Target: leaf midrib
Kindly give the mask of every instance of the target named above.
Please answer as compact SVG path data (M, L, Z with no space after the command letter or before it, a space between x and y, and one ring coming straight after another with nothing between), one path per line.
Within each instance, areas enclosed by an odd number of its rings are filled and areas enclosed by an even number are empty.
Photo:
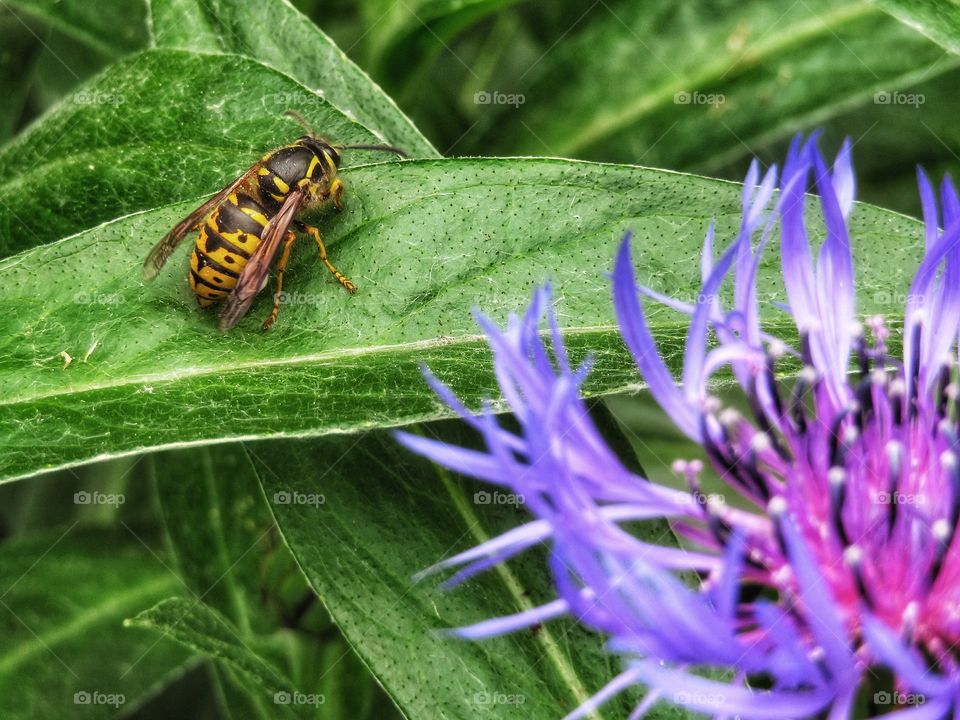
M296 356L268 359L253 359L231 363L230 372L263 368L296 365L314 365L327 364L343 359L390 353L406 353L452 346L475 345L485 343L485 336L481 334L466 334L451 338L433 338L403 343L375 345L353 348L346 348ZM62 396L113 389L119 387L181 381L211 375L222 375L225 371L222 366L205 366L175 370L168 372L134 376L111 381L91 383L84 385L0 399L0 406L22 404ZM614 324L564 328L564 335L579 334L594 334L617 331Z

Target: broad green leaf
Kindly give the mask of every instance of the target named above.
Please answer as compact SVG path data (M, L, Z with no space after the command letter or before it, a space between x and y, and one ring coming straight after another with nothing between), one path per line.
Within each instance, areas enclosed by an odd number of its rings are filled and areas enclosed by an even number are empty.
M225 663L232 669L257 684L258 688L250 693L258 698L263 709L273 704L284 705L283 697L292 695L295 691L289 678L278 668L265 661L261 655L247 646L238 629L214 609L200 601L179 597L169 598L125 621L124 626L153 629L193 651ZM275 694L280 694L280 702L275 702Z
M142 0L116 0L110 14L110 23L116 23L116 17L123 18L124 26L119 33L113 25L107 34L103 34L103 23L108 14L101 7L71 1L54 3L44 0L14 0L0 5L0 91L4 100L0 108L0 141L6 142L14 131L45 111L68 92L100 70L118 55L143 47L146 43L145 9Z
M318 604L309 602L315 597L279 534L250 462L239 447L233 445L152 455L160 508L181 576L189 590L190 602L170 600L163 612L147 614L161 627L171 627L171 634L210 657L223 659L230 667L216 671L224 704L234 717L280 717L283 712L313 710L306 700L322 696L323 720L383 717L391 705ZM260 690L235 678L249 664L283 675L283 681L264 682L261 671ZM273 693L286 690L292 707L274 706ZM223 640L227 646L224 657L210 645ZM184 626L179 626L178 617L184 616Z
M955 0L874 0L878 6L911 27L916 29L953 53L960 53L960 4Z
M394 102L313 23L285 0L151 0L154 42L157 46L234 53L251 57L288 75L306 87L321 94L330 103L371 130L382 140L402 147L413 157L434 157L438 153L396 106ZM294 109L299 109L301 98L291 94L287 103ZM252 105L259 99L251 93L246 96ZM324 125L316 125L321 135L329 132Z
M953 71L887 96L892 102L861 108L839 116L824 126L824 146L837 148L845 136L856 140L858 197L873 204L917 216L922 212L917 184L917 167L921 166L935 183L949 171L955 179L960 171L960 159L952 149L960 146L960 128L955 121L960 108L956 90L960 77L960 70ZM764 159L772 162L782 157L787 148L775 146L764 153Z
M447 43L459 32L494 12L503 11L510 6L518 4L519 0L410 0L406 2L394 2L390 0L363 0L360 4L368 31L363 38L366 54L378 74L388 74L401 84L412 76L417 77L420 66L438 53L449 49ZM452 53L449 63L463 62L456 54Z
M52 30L43 37L40 52L28 76L31 84L24 115L21 119L21 132L39 117L48 112L83 83L89 80L111 63L113 59L91 51L82 41L61 31Z
M287 554L244 454L225 448L200 448L150 456L146 461L150 464L155 483L159 507L178 571L193 598L199 599L229 620L244 635L269 632L276 628L280 619L275 612L267 613L263 589L273 585L270 571L275 556ZM292 563L286 568L297 578L300 573Z
M328 239L333 262L360 287L352 298L335 285L305 242L295 251L286 280L287 302L271 332L258 331L270 302L266 292L235 332L221 336L211 318L197 311L185 282L183 253L175 256L157 281L144 287L138 273L145 251L196 201L136 215L0 261L0 478L7 479L145 449L253 438L338 433L439 418L449 415L420 381L418 365L425 361L472 403L495 391L489 375L476 372L489 356L468 309L479 306L498 319L527 305L532 288L550 278L555 284L559 316L576 357L592 351L598 358L586 391L601 394L637 385L639 379L613 325L606 272L624 229L635 230L635 256L641 281L679 297L694 298L699 288L699 252L708 225L716 217L718 243L735 236L740 214L740 186L699 177L632 167L537 159L462 159L379 164L345 171L348 210L316 217ZM852 217L862 312L899 312L921 245L922 230L916 221L861 204ZM686 320L655 306L650 320L675 366L682 351ZM768 251L760 274L761 298L783 299L776 249ZM783 313L766 304L773 322L786 323ZM63 352L75 360L64 368Z
M196 652L224 664L226 669L220 675L229 679L224 693L232 716L272 719L317 717L326 720L393 717L396 712L342 639L323 640L315 637L304 640L321 649L316 665L308 666L310 692L301 691L281 667L266 660L260 646L208 605L183 598L170 598L126 621L126 626L150 628Z
M282 73L245 58L225 55L202 55L176 50L153 50L119 62L68 98L51 114L0 150L0 255L52 240L130 212L152 208L220 189L246 170L270 148L288 143L303 133L297 122L282 115L296 95L301 112L332 138L341 142L377 142L376 136ZM345 157L345 164L357 163L358 152ZM180 208L185 215L193 207Z
M147 39L147 29L144 2L140 0L112 0L107 7L105 3L96 3L89 0L4 0L3 7L16 10L40 20L51 27L75 38L90 48L107 57L113 57L145 47Z
M334 436L310 440L247 444L286 541L347 638L408 717L467 717L555 719L569 712L618 672L618 661L604 651L601 638L566 620L544 624L543 628L474 644L442 635L443 630L526 609L555 598L543 554L535 551L449 592L440 591L436 577L415 583L412 575L440 560L525 521L527 513L513 502L492 502L489 488L455 478L402 449L386 431L355 437ZM422 430L451 442L464 442L459 425L429 425ZM628 698L621 698L604 711L602 717L618 718L627 716ZM645 530L651 540L669 535L669 528L652 523ZM663 718L686 717L677 709L661 708L650 717Z
M124 629L123 620L177 591L180 583L164 566L163 559L153 555L128 528L113 532L85 530L76 524L0 545L0 615L4 629L0 639L0 715L6 720L64 717L77 718L113 718L119 710L129 712L189 669L188 657L179 647L143 630Z
M33 29L21 18L13 12L0 9L0 92L5 101L0 105L0 142L5 141L11 136L23 113L30 86L33 80L33 69L42 46Z
M517 78L504 78L509 84L487 90L522 94L524 102L516 106L491 102L487 134L471 135L488 152L547 154L633 162L675 168L713 170L768 143L814 125L850 107L871 102L876 93L891 92L956 66L960 60L863 0L815 0L790 4L735 0L704 2L599 4L583 19L584 30L549 49Z

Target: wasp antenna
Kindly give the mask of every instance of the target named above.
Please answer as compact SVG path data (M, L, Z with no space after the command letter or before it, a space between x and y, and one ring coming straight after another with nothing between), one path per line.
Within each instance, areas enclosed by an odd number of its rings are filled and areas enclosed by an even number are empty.
M350 149L374 151L392 152L403 158L407 158L408 154L403 150L394 146L386 145L378 145L357 144L353 145L345 145L335 146L341 149Z
M298 122L306 131L311 137L315 137L316 134L313 128L300 113L295 110L289 109L283 113L284 115L292 118L298 121Z

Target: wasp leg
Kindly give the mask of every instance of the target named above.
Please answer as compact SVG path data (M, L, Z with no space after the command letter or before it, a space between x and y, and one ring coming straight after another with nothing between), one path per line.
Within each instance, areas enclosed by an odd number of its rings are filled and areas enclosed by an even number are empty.
M262 325L262 329L266 330L273 324L277 317L279 310L280 300L282 293L283 277L284 271L287 265L293 244L296 239L296 235L293 231L289 231L286 236L282 253L277 265L277 282L273 306L270 314Z
M331 182L326 191L326 197L333 197L333 204L338 212L342 212L344 209L344 204L342 198L344 190L344 185L341 179L338 177Z
M312 236L317 245L321 260L337 280L348 292L353 293L356 291L356 286L334 267L327 257L327 253L319 229L313 226L308 225L304 225L303 230Z

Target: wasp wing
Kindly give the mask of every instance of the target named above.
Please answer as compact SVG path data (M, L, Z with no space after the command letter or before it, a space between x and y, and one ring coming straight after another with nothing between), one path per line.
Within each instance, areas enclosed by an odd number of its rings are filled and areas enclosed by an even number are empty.
M234 327L249 309L257 295L265 284L270 267L278 249L306 199L301 190L295 190L289 194L280 209L262 231L261 242L241 273L236 285L227 298L219 322L219 329L224 332Z
M187 234L201 224L209 214L229 196L256 174L260 167L258 162L226 188L222 190L174 226L150 251L143 265L142 276L144 281L149 281L155 278L170 256Z

